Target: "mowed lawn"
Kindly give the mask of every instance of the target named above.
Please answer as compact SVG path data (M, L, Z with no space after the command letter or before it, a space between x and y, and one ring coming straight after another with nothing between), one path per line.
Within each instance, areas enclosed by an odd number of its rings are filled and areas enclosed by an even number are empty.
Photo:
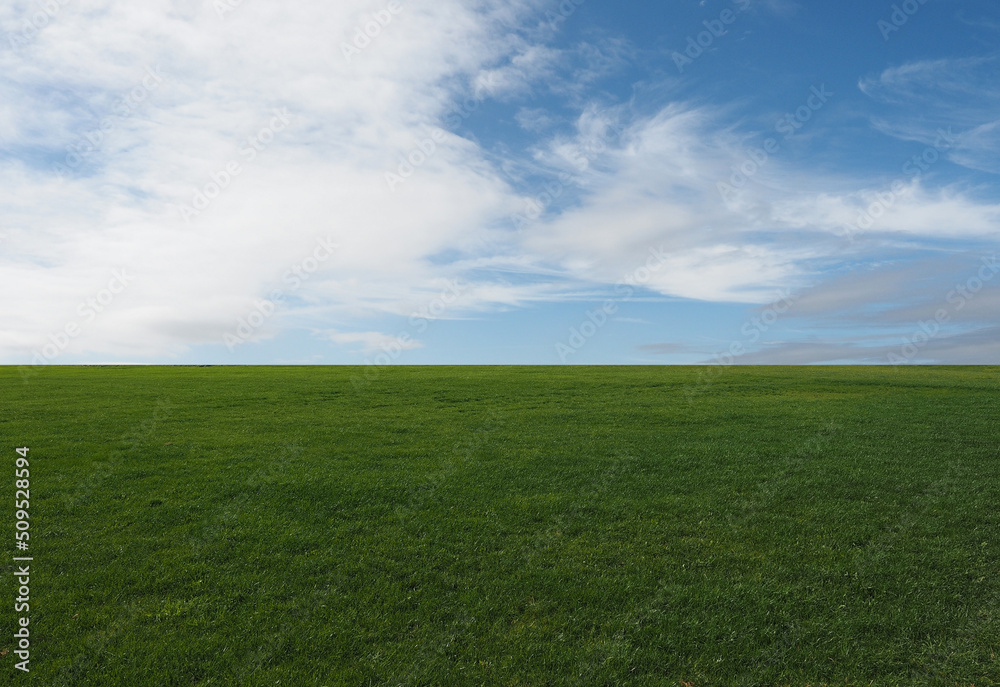
M993 685L1000 676L1000 367L405 367L367 370L338 367L49 367L24 380L15 367L0 368L5 550L0 671L3 685L696 685ZM31 447L31 674L13 670L14 447Z

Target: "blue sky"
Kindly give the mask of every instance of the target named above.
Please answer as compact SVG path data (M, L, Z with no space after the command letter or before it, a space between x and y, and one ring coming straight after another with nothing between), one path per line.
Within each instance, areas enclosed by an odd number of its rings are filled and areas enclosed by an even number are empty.
M0 337L0 363L23 365L108 362L236 364L283 363L366 364L1000 363L1000 266L996 261L1000 223L1000 7L984 1L828 2L745 0L610 3L599 0L365 1L278 3L271 0L14 1L0 8L0 275L9 298Z

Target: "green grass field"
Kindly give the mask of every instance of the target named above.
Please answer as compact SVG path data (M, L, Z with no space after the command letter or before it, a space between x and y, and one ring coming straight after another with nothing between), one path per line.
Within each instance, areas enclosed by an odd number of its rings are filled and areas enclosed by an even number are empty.
M51 367L23 381L16 368L2 368L5 544L1 685L693 685L993 685L1000 679L1000 368L774 367L389 367L359 387L360 368L308 367ZM15 584L15 447L30 447L31 673L14 670Z

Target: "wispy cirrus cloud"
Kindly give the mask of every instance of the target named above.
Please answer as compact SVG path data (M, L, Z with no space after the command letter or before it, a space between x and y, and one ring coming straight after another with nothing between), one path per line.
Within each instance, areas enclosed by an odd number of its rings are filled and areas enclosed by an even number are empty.
M886 134L931 145L939 137L941 131L954 129L956 138L948 155L951 161L968 168L993 173L1000 173L1000 117L1000 88L993 76L1000 67L1000 58L994 55L985 56L917 61L889 68L877 75L860 79L859 86L862 92L879 102L890 106L890 113L874 119L876 126Z

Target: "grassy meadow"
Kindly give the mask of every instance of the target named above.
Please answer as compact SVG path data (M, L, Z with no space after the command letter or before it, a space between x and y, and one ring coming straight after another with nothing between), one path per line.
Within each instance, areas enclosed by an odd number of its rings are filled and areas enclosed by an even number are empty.
M418 367L369 369L345 367L49 367L23 379L15 367L0 368L0 424L6 452L2 493L6 550L0 605L0 684L35 686L364 685L1000 685L1000 367ZM15 593L14 448L31 448L31 673L14 670Z

